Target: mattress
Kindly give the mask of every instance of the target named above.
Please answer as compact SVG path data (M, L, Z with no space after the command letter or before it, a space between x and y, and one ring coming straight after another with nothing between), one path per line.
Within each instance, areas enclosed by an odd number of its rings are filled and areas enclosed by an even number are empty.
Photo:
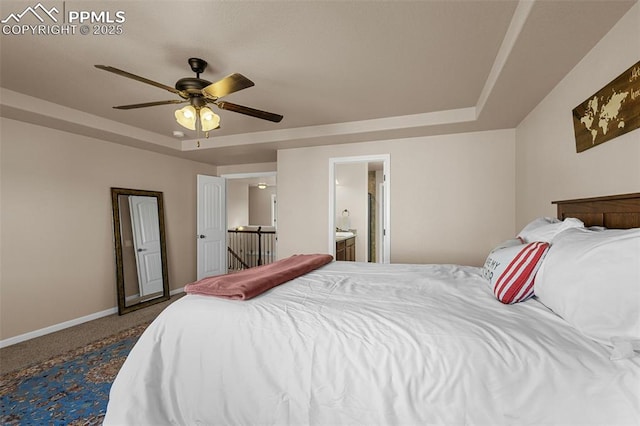
M607 347L588 339L535 299L508 306L496 301L479 268L453 265L389 265L346 262L334 262L246 301L225 300L209 296L188 295L173 303L150 325L134 347L113 384L104 425L197 425L263 424L276 425L422 425L426 424L469 425L555 424L560 425L640 424L640 362L635 358L612 361Z

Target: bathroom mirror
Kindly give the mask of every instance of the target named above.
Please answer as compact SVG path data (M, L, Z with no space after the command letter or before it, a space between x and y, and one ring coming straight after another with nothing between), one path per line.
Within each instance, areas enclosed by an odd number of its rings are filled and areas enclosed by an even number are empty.
M162 192L117 188L111 188L116 265L118 311L120 315L170 299L167 267L163 199Z

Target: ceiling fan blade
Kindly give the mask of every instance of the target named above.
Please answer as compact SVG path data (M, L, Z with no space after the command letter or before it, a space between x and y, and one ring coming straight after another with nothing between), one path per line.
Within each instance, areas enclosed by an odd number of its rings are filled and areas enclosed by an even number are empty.
M114 67L102 65L95 65L96 68L111 72L119 75L139 81L180 95L182 93L173 87L165 85L131 73L119 69Z
M126 110L131 109L148 107L161 105L186 103L189 100L173 99L175 100L158 101L145 103L125 105L119 106L115 106L112 108Z
M239 73L234 73L222 79L203 88L202 91L205 96L213 99L217 99L237 91L254 86L253 82Z
M259 110L252 108L228 102L216 102L215 104L221 109L235 112L262 119L274 122L280 122L284 117L281 115Z

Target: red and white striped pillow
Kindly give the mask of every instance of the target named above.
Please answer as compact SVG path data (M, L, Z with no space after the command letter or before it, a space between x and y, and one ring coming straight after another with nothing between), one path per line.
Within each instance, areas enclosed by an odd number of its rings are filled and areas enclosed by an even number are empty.
M548 242L533 242L531 243L499 247L491 252L485 264L485 275L489 280L494 294L499 301L506 304L511 304L523 301L534 295L534 282L535 276L550 246Z

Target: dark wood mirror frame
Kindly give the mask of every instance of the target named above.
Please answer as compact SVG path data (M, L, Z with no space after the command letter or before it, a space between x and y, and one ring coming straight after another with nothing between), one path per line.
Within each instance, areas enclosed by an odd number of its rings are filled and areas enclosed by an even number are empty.
M118 306L118 313L121 315L170 299L166 249L166 241L163 200L163 192L118 188L111 188L115 251L116 267L116 275ZM140 196L153 197L157 199L160 245L160 249L162 268L162 294L147 300L132 304L127 304L125 288L125 276L123 254L123 247L120 198L121 195L130 196Z

